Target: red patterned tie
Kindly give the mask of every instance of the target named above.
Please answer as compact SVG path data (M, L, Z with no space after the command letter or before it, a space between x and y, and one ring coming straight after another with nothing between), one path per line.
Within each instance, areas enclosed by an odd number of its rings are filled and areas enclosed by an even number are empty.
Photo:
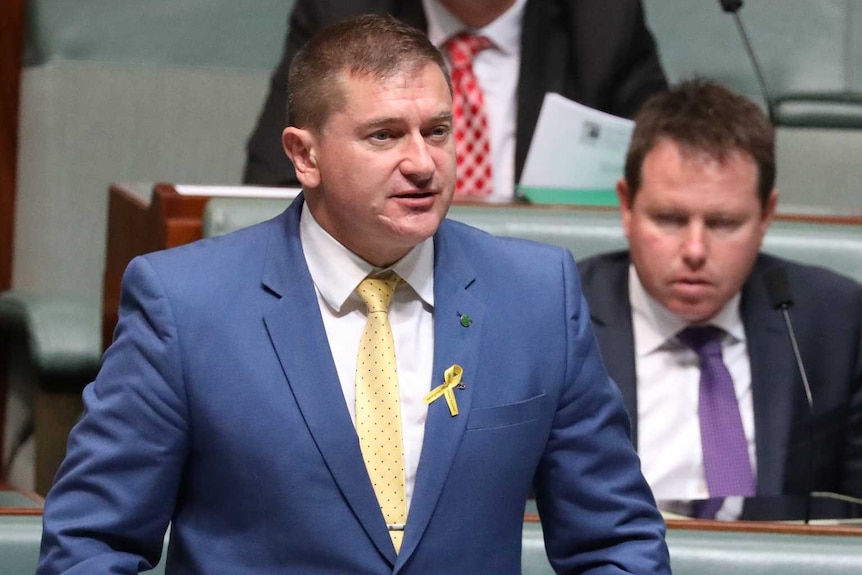
M462 33L447 40L444 45L449 54L452 69L454 130L455 138L458 175L455 194L463 196L487 196L491 194L493 182L490 149L490 136L482 91L477 81L472 65L474 56L479 52L494 45L485 37Z

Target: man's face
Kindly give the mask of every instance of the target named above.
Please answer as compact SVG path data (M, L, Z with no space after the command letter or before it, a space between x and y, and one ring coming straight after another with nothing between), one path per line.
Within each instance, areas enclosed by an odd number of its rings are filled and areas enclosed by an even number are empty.
M346 103L343 109L333 112L320 133L292 128L285 130L285 147L297 167L297 174L305 189L309 208L320 225L346 247L370 263L383 267L395 262L416 245L433 235L447 211L454 192L456 164L452 131L452 100L444 74L435 64L429 64L418 71L405 71L385 80L342 74L340 80ZM292 154L289 133L291 129L307 142L301 158Z
M758 169L752 158L740 152L730 153L722 163L702 152L682 153L678 145L669 139L661 139L646 156L642 165L641 186L631 202L625 181L618 184L624 230L631 247L631 257L640 280L649 294L667 309L689 323L705 322L714 317L740 289L748 276L772 217L778 193L774 189L764 210L757 193Z

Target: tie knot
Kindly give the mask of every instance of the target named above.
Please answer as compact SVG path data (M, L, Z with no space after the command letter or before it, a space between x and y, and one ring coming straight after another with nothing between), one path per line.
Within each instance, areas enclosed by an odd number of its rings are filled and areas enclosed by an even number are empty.
M458 69L471 66L475 55L483 50L493 47L493 43L486 37L463 32L452 37L445 42L444 46L448 52L451 64L453 69Z
M400 280L399 276L392 271L377 277L365 277L355 291L362 298L366 305L369 313L380 312L387 312L390 302L392 296L396 287Z
M701 359L711 356L721 356L721 338L724 332L720 327L711 326L693 326L684 329L677 334L677 339L682 343L693 350Z

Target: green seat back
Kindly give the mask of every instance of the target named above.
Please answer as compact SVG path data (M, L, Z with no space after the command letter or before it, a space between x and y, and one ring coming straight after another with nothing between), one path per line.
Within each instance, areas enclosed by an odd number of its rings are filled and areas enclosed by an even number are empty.
M618 214L612 211L579 210L549 206L545 207L477 206L455 205L450 209L449 218L467 223L496 235L518 237L567 247L578 260L598 253L622 249L627 246ZM763 248L765 252L804 263L827 267L862 282L862 226L790 221L775 221L766 236ZM205 236L220 235L275 216L286 208L287 200L257 199L211 198L205 210L203 224Z

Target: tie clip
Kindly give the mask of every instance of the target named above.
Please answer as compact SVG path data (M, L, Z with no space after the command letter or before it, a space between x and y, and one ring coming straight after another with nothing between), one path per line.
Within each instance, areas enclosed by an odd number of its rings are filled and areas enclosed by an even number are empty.
M392 524L387 524L387 529L390 531L404 531L405 529L405 524L403 523L396 523Z

